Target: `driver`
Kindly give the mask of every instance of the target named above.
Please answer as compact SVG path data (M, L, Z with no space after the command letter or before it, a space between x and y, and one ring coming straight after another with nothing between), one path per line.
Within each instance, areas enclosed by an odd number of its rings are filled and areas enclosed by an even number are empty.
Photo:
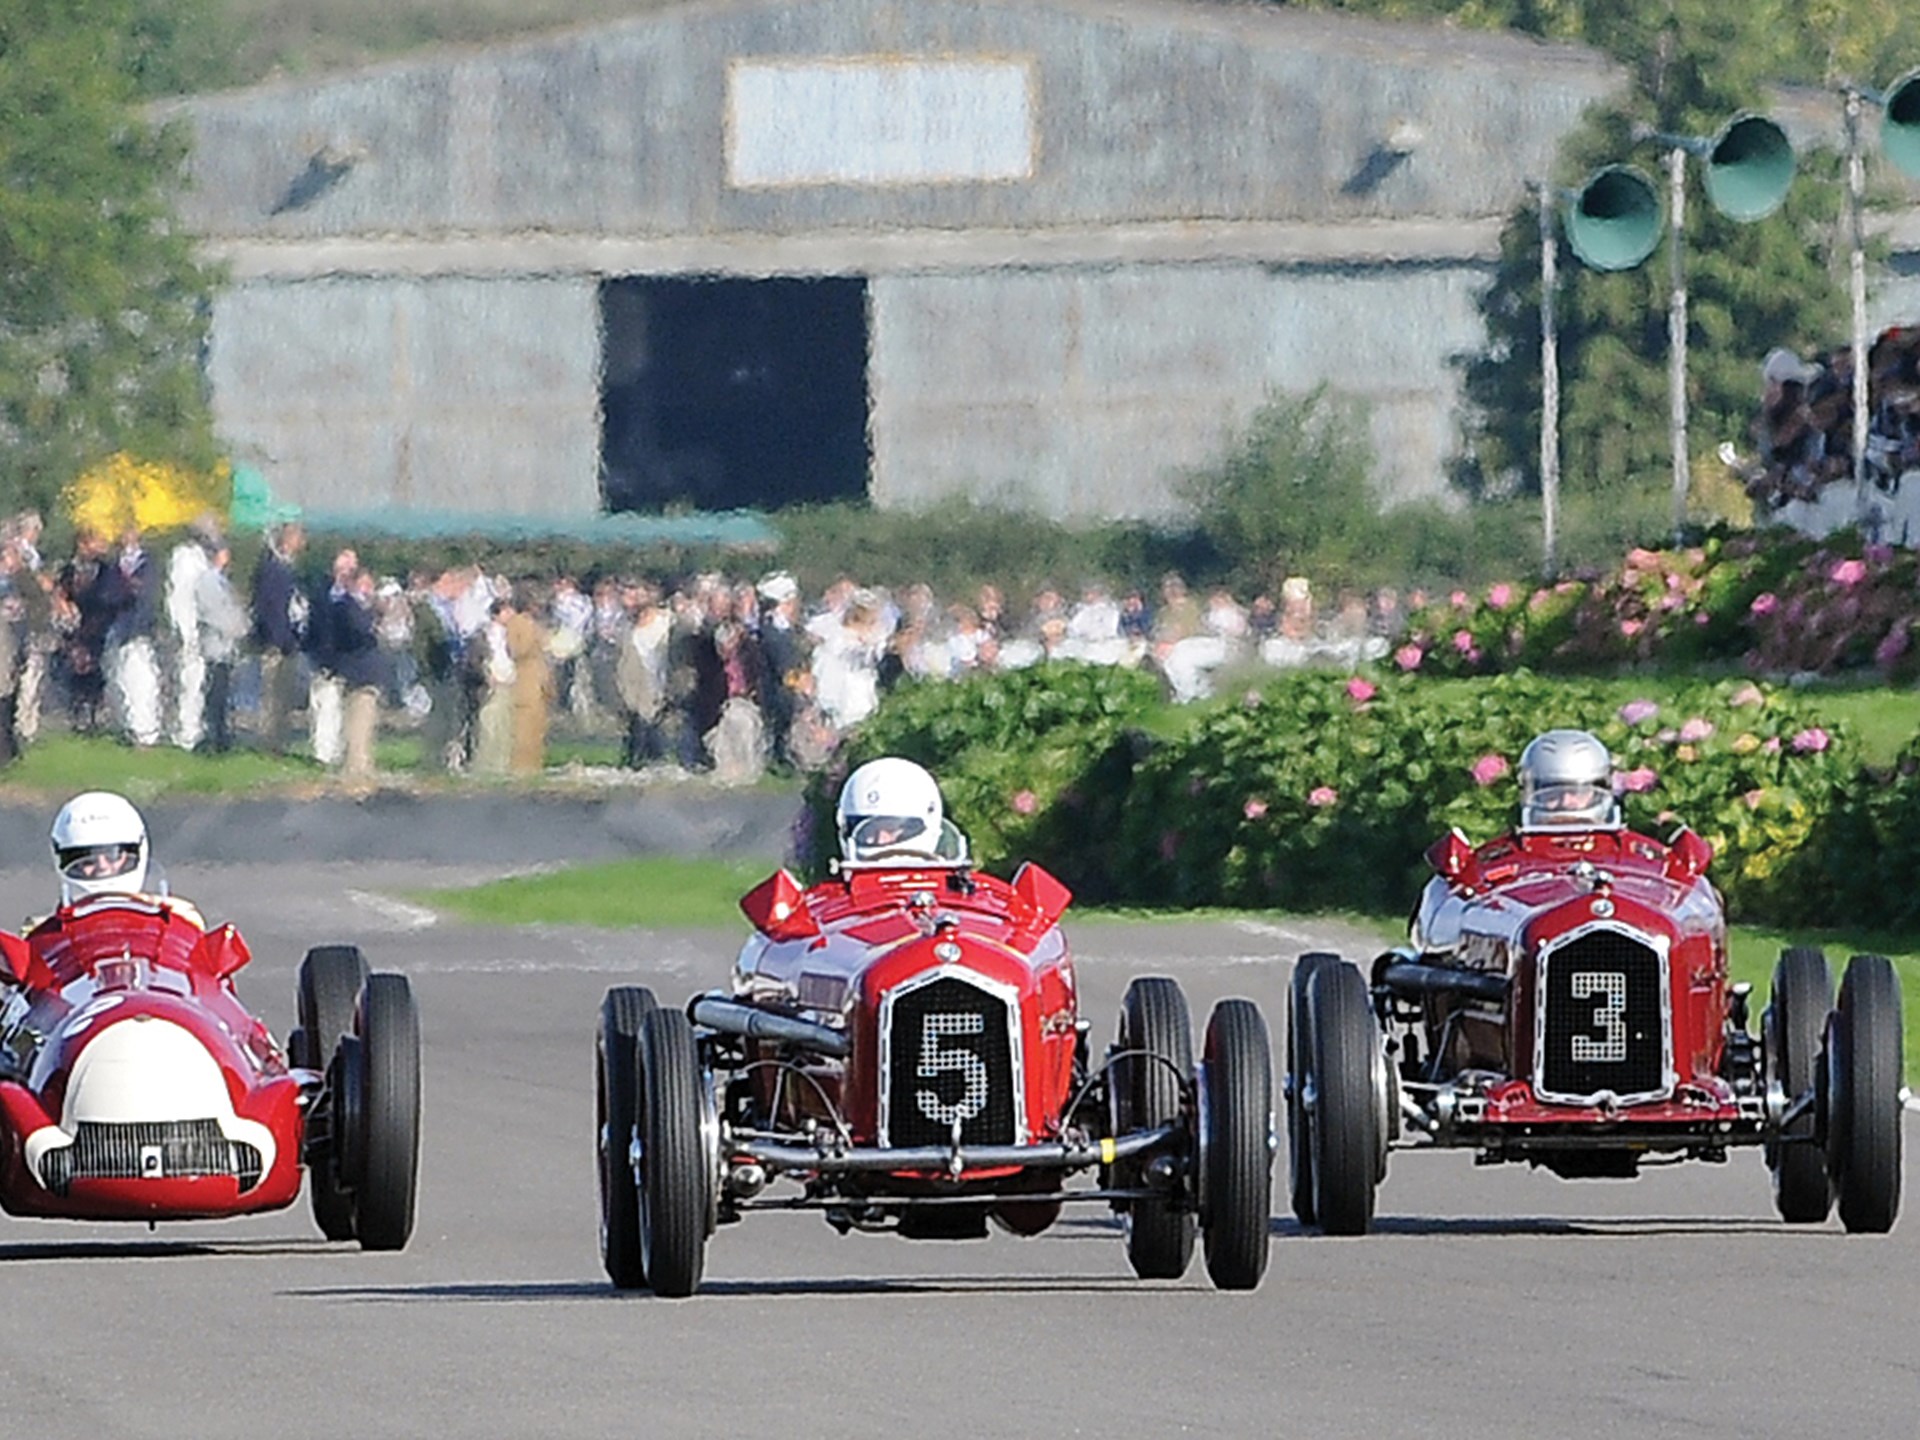
M139 810L121 794L92 790L73 797L56 815L50 835L55 869L60 881L60 904L63 909L96 896L147 895L151 856L147 829ZM204 923L196 907L170 894L166 902L174 912L204 928Z
M838 837L843 860L864 863L893 863L905 865L950 858L942 842L945 830L943 802L935 778L922 766L900 757L883 757L857 767L843 785L837 805Z
M1559 728L1542 733L1525 747L1518 764L1521 794L1520 831L1621 829L1623 824L1619 803L1611 788L1612 762L1608 748L1590 732Z

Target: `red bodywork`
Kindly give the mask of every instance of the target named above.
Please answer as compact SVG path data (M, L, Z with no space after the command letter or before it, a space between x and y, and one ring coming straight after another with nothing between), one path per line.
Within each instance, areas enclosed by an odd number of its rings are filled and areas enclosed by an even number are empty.
M1506 977L1504 1005L1463 994L1436 993L1399 1001L1401 1019L1418 1007L1414 1028L1424 1044L1420 1074L1485 1103L1453 1112L1486 1142L1524 1147L1524 1133L1499 1138L1480 1129L1605 1126L1630 1144L1636 1132L1709 1141L1755 1127L1759 1102L1737 1093L1724 1065L1730 1002L1724 913L1717 893L1703 874L1712 850L1692 832L1681 831L1669 845L1629 831L1521 833L1472 849L1455 834L1429 853L1440 874L1429 885L1415 920L1413 949L1424 964ZM1615 1032L1622 1053L1645 1058L1628 1093L1597 1087L1590 1093L1557 1093L1548 1081L1543 979L1551 958L1581 940L1659 959L1659 1035L1651 1007L1632 1017L1597 988L1564 997L1553 1042L1603 1057ZM1582 1074L1609 1075L1604 1064Z
M110 896L63 908L31 930L23 942L7 936L5 968L16 983L0 986L0 1207L15 1215L142 1221L230 1216L284 1208L296 1198L302 1178L303 1087L265 1025L241 1006L230 979L250 958L244 942L230 924L205 930L190 908L164 898ZM253 1148L260 1174L248 1184L238 1174L166 1173L168 1163L153 1127L222 1118L217 1096L210 1113L141 1116L152 1175L122 1177L75 1174L56 1192L37 1179L26 1158L34 1134L62 1125L70 1081L89 1050L121 1028L157 1023L190 1036L219 1069L233 1130L271 1141ZM140 1077L115 1081L123 1094L138 1091ZM167 1077L155 1076L155 1090L164 1089ZM205 1068L192 1056L195 1076Z
M1010 1048L1021 1077L1014 1144L1059 1139L1075 1081L1079 1028L1072 960L1056 921L1070 899L1065 887L1037 867L1028 866L1011 882L948 867L855 869L804 891L782 871L744 898L741 906L760 928L736 961L732 989L740 1000L805 1016L848 1033L852 1052L843 1060L819 1059L809 1072L818 1089L771 1066L753 1073L756 1107L775 1128L798 1128L810 1120L829 1123L838 1110L857 1146L899 1144L900 1136L887 1133L881 1016L892 996L920 981L954 974L1011 1002L1019 1042ZM968 1170L966 1182L1004 1180L1012 1170Z

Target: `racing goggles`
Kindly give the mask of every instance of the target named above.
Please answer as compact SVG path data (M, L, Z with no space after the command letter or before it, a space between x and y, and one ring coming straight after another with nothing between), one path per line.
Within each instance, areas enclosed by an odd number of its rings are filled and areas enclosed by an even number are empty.
M1524 803L1529 826L1613 824L1617 813L1617 800L1608 785L1583 782L1543 782L1530 787Z
M139 844L113 843L61 848L56 851L56 863L60 874L67 879L88 881L106 879L129 874L138 867L141 851Z
M937 838L924 818L917 817L870 816L857 819L852 822L844 838L845 853L851 858L866 859L898 851L931 855L937 850Z

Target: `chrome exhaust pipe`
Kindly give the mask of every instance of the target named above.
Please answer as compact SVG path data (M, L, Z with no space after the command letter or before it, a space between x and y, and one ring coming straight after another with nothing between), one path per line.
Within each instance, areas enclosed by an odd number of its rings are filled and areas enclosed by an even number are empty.
M689 1007L689 1016L694 1023L711 1029L752 1039L789 1043L834 1058L845 1058L851 1052L851 1037L844 1032L823 1024L762 1009L752 1005L712 995L696 997Z

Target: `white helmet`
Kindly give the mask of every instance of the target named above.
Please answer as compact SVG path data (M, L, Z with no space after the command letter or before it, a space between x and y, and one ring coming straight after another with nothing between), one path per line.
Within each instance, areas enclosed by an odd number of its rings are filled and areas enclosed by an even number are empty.
M900 757L885 757L862 764L848 777L840 793L837 810L839 840L843 859L867 862L889 854L933 858L939 856L945 809L934 777L920 765Z
M138 893L145 885L149 859L147 830L139 812L125 797L109 792L96 791L79 794L64 805L52 824L51 841L55 866L61 880L61 900L64 905L101 893Z
M1587 731L1559 729L1542 733L1528 744L1519 760L1522 830L1619 828L1622 823L1618 802L1611 788L1612 762L1608 748Z

